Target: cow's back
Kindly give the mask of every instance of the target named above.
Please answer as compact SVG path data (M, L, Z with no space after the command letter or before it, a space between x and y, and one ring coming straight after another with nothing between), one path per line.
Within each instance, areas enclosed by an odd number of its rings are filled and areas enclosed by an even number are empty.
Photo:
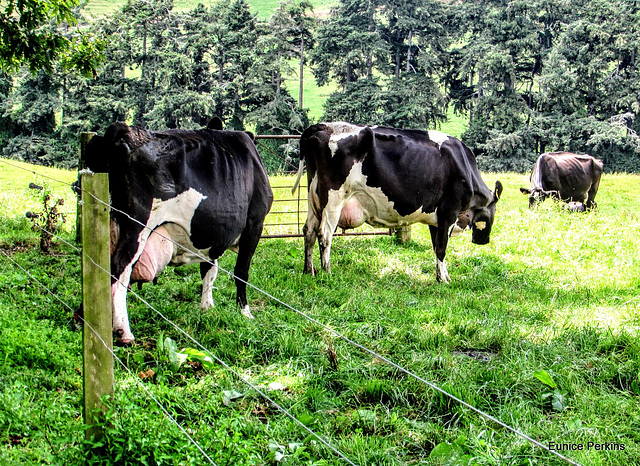
M532 174L532 187L548 192L555 191L559 192L562 199L576 199L581 201L593 184L598 184L603 171L603 166L602 162L589 155L574 154L567 152L542 153Z

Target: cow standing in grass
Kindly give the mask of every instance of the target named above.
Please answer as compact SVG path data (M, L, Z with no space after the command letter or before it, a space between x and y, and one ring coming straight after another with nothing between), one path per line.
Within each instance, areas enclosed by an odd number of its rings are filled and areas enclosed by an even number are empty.
M529 206L532 208L549 197L567 202L571 211L583 211L596 207L595 199L603 170L603 162L589 155L582 155L566 152L543 153L538 159L532 170L530 178L531 185L530 189L520 187L521 193L529 195Z
M222 130L222 123L214 118L207 129L190 131L181 130L149 131L122 123L113 123L102 137L95 136L86 148L86 167L97 172L108 172L112 205L112 255L111 259L113 314L113 329L119 344L127 344L133 341L126 306L127 289L132 278L136 281L151 281L167 265L178 265L200 262L203 279L202 308L213 306L211 293L217 270L217 259L229 248L239 253L234 270L238 304L246 316L252 317L246 295L246 286L250 264L262 232L264 219L272 204L273 196L267 175L252 139L244 132Z
M488 244L494 219L496 204L502 192L502 185L496 181L495 192L491 191L482 180L473 154L461 141L438 131L406 130L373 126L362 126L341 122L315 124L304 131L300 146L301 168L303 160L307 167L309 196L308 215L304 229L305 256L304 273L313 273L313 247L318 239L322 268L330 272L330 253L333 234L337 227L355 228L365 223L375 226L396 228L417 223L429 224L433 248L436 255L436 279L448 283L450 279L445 263L445 255L449 237L458 234L468 227L472 227L472 243Z

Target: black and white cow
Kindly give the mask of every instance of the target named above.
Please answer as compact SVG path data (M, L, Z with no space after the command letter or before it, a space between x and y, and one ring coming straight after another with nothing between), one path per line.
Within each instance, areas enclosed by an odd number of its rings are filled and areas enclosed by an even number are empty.
M203 279L202 309L213 306L212 287L218 270L217 259L229 248L239 253L234 270L238 302L244 315L252 317L245 293L250 264L262 232L264 219L272 204L273 196L267 175L252 139L245 132L223 131L220 120L212 120L208 129L190 130L149 131L122 123L113 123L102 137L95 135L86 148L86 166L93 171L109 173L112 214L112 254L111 259L113 314L113 329L119 344L127 344L133 341L126 306L127 289L131 281L152 281L166 265L179 265L200 262Z
M555 152L541 154L533 167L530 179L531 189L520 188L521 192L529 195L529 205L532 209L537 203L544 201L548 196L569 203L569 209L573 211L582 211L596 207L595 198L603 171L603 162L589 155L582 155L566 152Z
M315 124L303 132L300 145L301 169L303 160L308 171L309 207L305 228L305 273L315 273L313 265L313 247L318 238L322 268L330 272L330 254L332 237L337 227L354 228L366 223L374 226L397 227L418 223L429 224L433 248L436 255L436 277L438 281L449 282L450 278L444 261L448 239L471 226L473 243L488 244L497 202L502 192L501 182L496 182L495 192L491 191L482 180L473 154L460 140L436 131L405 130L384 127L362 126L341 122Z

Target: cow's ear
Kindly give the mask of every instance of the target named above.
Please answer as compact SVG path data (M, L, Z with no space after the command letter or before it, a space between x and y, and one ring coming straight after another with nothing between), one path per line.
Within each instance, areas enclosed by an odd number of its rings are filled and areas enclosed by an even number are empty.
M501 182L497 180L495 184L495 188L494 195L496 201L500 199L503 191L503 186Z
M474 212L471 210L467 210L459 213L456 221L456 225L462 230L464 230L471 224L473 220L473 216Z
M251 139L255 144L255 136L252 132L248 131L245 131L245 132Z
M104 139L107 143L112 144L116 144L127 137L130 131L130 127L126 123L122 122L115 122L108 127L104 135Z
M520 187L520 191L522 194L526 194L527 195L531 194L531 190L526 188Z
M222 130L224 126L222 119L217 116L213 116L209 121L207 125L207 129L218 130Z

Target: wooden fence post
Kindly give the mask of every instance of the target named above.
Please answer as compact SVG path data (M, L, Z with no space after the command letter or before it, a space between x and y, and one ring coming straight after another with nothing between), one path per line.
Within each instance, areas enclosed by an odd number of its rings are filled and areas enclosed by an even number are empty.
M113 396L112 314L110 264L110 216L108 174L98 173L91 175L85 174L81 175L82 191L82 297L84 315L83 336L84 421L90 427L86 432L86 438L100 439L104 433L102 428L98 425L104 418L107 408L102 402L104 396Z
M97 134L93 132L83 132L79 134L80 150L78 164L78 172L86 168L85 159L85 153L88 142ZM81 242L82 218L82 204L80 201L80 197L78 197L77 207L76 224L76 242ZM82 183L79 176L78 182L79 184L78 188L81 189L82 187Z

